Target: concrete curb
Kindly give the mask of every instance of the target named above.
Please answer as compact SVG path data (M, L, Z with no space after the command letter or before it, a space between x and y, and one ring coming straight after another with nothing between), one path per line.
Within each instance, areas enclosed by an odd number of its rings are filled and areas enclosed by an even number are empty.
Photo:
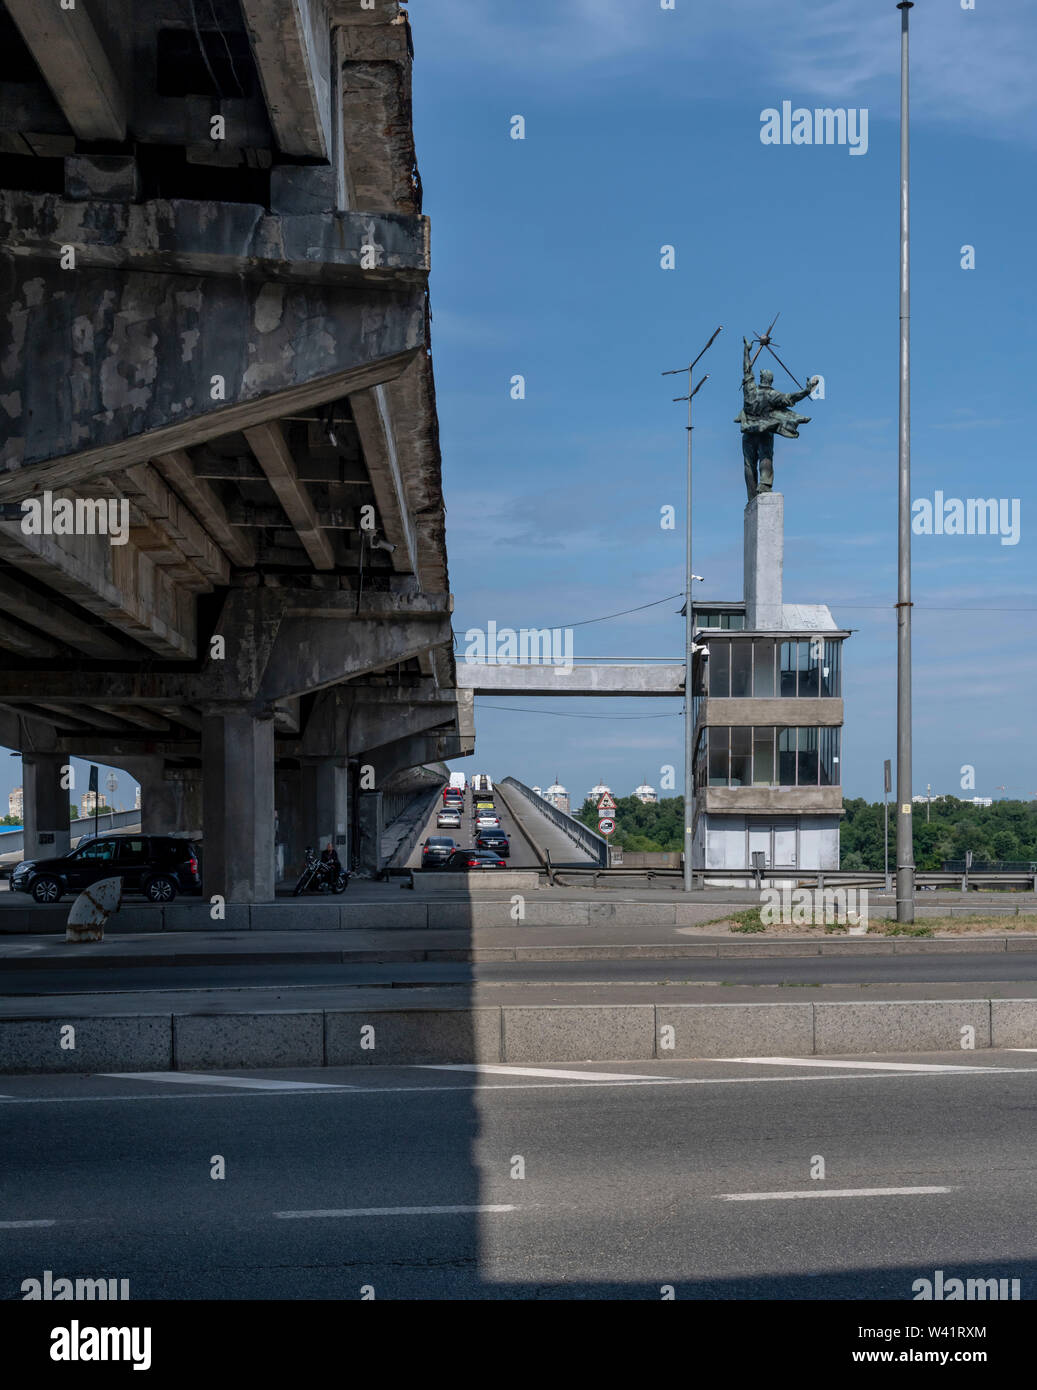
M534 1063L628 1061L758 1056L861 1055L878 1052L956 1052L962 1049L1037 1047L1037 999L959 999L779 1004L660 1004L522 1005L423 1008L389 1007L209 1014L158 1013L59 1020L27 1017L0 1020L0 1074L267 1068L438 1063Z
M540 927L592 927L606 925L676 927L701 925L702 904L683 902L640 903L553 899L538 889L538 899L523 896L521 920L516 922L512 900L448 899L446 884L428 894L401 891L399 902L354 902L325 899L301 902L289 899L266 904L226 905L224 920L213 921L207 902L179 902L163 907L128 902L108 923L107 934L200 931L289 931L322 928L333 930L462 929ZM0 906L0 935L64 934L71 900L52 907L40 907L26 901L25 905ZM948 906L928 914L943 916L979 915L1017 917L1015 907L956 908ZM861 945L846 937L833 936L826 947ZM932 945L932 938L895 938L902 941ZM730 942L732 949L755 944L750 939ZM787 943L767 937L759 945L782 946ZM503 873L493 880L502 890L508 887ZM872 910L874 920L885 920L891 914ZM924 922L927 913L920 910L917 921ZM872 947L877 943L869 937L864 944Z
M25 971L81 969L166 968L267 964L282 965L427 963L562 962L651 959L740 959L961 954L990 954L1037 951L1037 936L1015 938L993 937L935 939L902 938L869 940L762 942L701 941L596 945L529 946L515 945L500 946L331 948L319 950L249 950L230 952L179 951L162 954L127 953L86 954L82 946L73 946L61 956L0 956L0 970Z

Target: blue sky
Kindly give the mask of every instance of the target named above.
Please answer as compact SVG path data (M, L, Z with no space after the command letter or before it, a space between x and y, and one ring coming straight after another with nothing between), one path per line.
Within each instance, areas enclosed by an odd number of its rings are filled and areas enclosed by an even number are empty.
M684 410L663 370L687 363L720 322L725 328L704 365L712 377L696 398L695 564L701 597L740 598L743 490L739 436L741 340L780 312L779 351L796 375L823 374L827 399L800 408L813 417L798 441L778 441L775 484L786 496L786 601L828 602L839 624L857 629L845 652L846 715L843 764L846 794L881 798L882 759L895 756L895 680L899 15L892 0L681 0L668 12L655 0L414 0L415 130L433 243L433 333L456 628L563 626L676 594L683 585ZM1028 797L1037 793L1037 756L1032 731L1035 617L1033 434L1022 417L1035 375L1034 164L1037 141L1037 8L1031 0L919 1L912 11L913 185L913 496L1019 498L1022 536L1014 547L988 536L921 536L914 538L915 790L958 791L961 766L975 766L976 793ZM682 761L680 703L511 699L477 701L477 754L454 765L546 784L557 774L578 800L601 776L620 793ZM853 157L846 147L761 145L760 112L783 103L869 109L869 152ZM622 619L574 629L577 656L680 657L679 600ZM659 529L660 507L678 508L677 530ZM132 805L134 782L123 774L115 800ZM526 376L526 400L509 399L513 374ZM660 270L660 247L675 246L676 270ZM526 117L526 140L510 139L512 115ZM962 245L976 247L976 270L960 269Z
M649 0L438 0L411 6L415 40L415 129L433 242L433 327L456 632L487 625L561 626L676 594L683 585L684 410L661 371L687 363L721 322L725 328L703 365L712 375L696 399L694 550L700 597L740 598L743 491L739 435L741 340L782 312L775 336L793 373L824 375L827 399L800 407L813 418L798 441L778 441L775 485L786 495L785 601L825 602L846 628L845 793L881 798L882 760L895 754L899 12L874 0L727 0L723 6ZM1032 435L1021 418L1034 373L1033 171L1037 98L1030 68L1037 12L1022 0L962 10L957 0L921 0L912 11L913 497L1019 499L1022 535L1014 547L991 535L914 537L915 790L960 792L960 768L974 766L977 793L1029 797L1037 793L1037 758L1030 735L1037 605L1032 536ZM680 702L536 700L477 700L477 755L453 765L546 784L557 774L578 800L600 776L622 793L682 758ZM783 103L869 109L869 148L761 145L760 113ZM575 631L576 656L680 657L679 601ZM677 530L660 530L660 507L677 506ZM675 246L676 270L660 270L660 247ZM526 400L509 398L513 374L526 376ZM525 116L526 140L510 139L510 118ZM975 246L976 269L960 268L964 244Z

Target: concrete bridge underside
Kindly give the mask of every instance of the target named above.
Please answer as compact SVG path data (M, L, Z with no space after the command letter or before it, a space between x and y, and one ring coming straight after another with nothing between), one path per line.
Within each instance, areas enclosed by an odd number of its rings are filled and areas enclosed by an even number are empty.
M473 751L472 696L456 684L427 291L430 257L411 123L411 34L397 0L365 9L347 0L211 0L194 24L179 0L79 0L72 11L30 0L1 0L0 37L5 69L0 109L0 262L5 287L0 346L0 741L23 754L27 858L67 847L69 792L62 773L72 755L121 766L141 781L144 830L202 832L206 891L239 902L271 898L276 863L296 867L304 844L332 840L360 867L376 868L383 796L407 787L411 768Z

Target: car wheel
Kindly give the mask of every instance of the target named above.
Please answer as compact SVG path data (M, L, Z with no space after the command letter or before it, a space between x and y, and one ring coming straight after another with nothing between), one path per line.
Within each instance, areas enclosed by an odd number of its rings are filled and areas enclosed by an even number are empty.
M52 876L41 876L34 881L31 888L31 895L38 904L48 905L58 902L62 896L62 888L60 882Z
M159 875L149 880L144 887L144 894L148 900L154 903L167 903L173 901L177 893L177 887L172 879L164 875Z

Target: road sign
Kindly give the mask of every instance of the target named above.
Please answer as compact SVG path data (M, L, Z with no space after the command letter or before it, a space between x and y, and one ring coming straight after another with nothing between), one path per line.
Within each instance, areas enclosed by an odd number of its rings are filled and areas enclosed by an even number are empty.
M599 820L598 827L599 833L606 836L610 835L615 831L616 825L614 820L610 818L603 818Z
M616 810L616 803L609 793L604 793L599 801L597 807L599 814L603 812L612 812Z

